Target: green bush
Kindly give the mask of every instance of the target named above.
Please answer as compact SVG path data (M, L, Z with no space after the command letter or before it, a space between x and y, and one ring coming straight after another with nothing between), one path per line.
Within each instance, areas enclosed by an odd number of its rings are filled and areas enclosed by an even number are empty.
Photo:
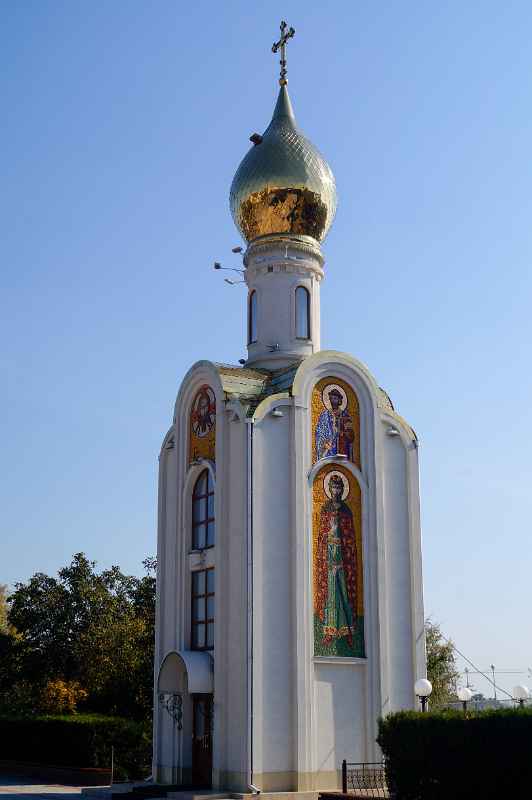
M111 747L114 745L115 779L145 778L151 772L151 729L148 723L141 723L121 718L82 714L74 716L40 716L28 717L0 716L1 760L25 761L57 766L84 768L92 767L109 769L111 764Z
M398 712L380 720L378 742L384 754L388 785L392 797L401 800L455 800L466 797L470 800L488 800L492 798L515 800L532 797L532 761L530 748L532 739L532 709L506 709L467 713L449 711L438 713Z

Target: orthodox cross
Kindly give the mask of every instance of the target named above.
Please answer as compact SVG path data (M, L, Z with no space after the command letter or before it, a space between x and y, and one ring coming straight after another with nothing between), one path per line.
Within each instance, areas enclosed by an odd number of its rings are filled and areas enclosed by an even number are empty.
M287 23L283 20L280 25L281 36L278 42L274 43L272 47L272 52L275 53L280 49L280 64L281 68L279 82L280 86L287 85L286 53L286 45L289 39L293 37L295 33L295 29L291 26L287 31Z

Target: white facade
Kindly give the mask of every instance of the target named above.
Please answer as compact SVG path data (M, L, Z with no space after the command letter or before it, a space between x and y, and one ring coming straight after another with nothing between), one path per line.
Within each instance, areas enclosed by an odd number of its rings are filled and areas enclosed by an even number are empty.
M156 654L155 661L154 777L161 782L190 784L194 777L192 697L212 695L212 787L220 790L305 791L339 787L341 759L356 762L379 760L376 738L378 716L415 705L414 681L426 673L422 592L417 439L363 364L346 354L319 350L319 294L323 262L318 246L305 237L272 236L252 242L245 257L248 290L257 292L256 341L248 343L248 362L243 369L200 361L189 370L178 393L173 423L164 440L160 456ZM362 499L361 531L363 574L365 658L315 656L313 612L313 483L326 463L348 470L360 487ZM355 391L360 411L360 468L340 454L312 462L312 391L323 377L341 380ZM191 573L208 567L215 568L215 637L212 651L193 652L191 640ZM201 386L211 387L216 400L216 458L190 458L190 413ZM192 545L192 493L199 475L207 468L214 479L215 546L195 550ZM298 339L294 291L301 285L309 291L309 337Z

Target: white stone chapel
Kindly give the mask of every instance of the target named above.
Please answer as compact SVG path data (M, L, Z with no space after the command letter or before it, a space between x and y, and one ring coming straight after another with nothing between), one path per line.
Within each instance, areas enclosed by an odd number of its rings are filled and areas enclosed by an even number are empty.
M320 350L320 291L326 272L321 245L335 217L336 181L326 160L298 128L287 88L285 47L294 30L282 24L280 41L273 47L281 53L280 92L267 131L251 136L252 145L237 170L230 191L231 213L247 247L243 256L243 278L247 286L247 361L233 366L202 359L191 367L179 388L173 420L160 452L153 776L157 782L240 793L297 792L339 788L341 762L376 762L380 757L376 740L378 716L415 706L414 683L426 670L422 590L417 437L367 368L350 354Z

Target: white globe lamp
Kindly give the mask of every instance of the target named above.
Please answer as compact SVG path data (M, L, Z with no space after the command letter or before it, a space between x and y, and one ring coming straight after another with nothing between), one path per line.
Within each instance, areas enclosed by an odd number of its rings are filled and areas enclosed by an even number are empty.
M428 698L432 692L432 685L430 681L425 678L421 678L416 681L414 688L416 696L419 697L421 704L422 712L426 712Z
M524 706L524 701L530 697L530 691L527 686L522 685L518 685L513 688L512 693L514 698L518 701L520 706Z
M458 699L462 702L464 712L468 711L467 710L467 703L472 700L473 695L472 691L467 687L460 687L457 692Z

